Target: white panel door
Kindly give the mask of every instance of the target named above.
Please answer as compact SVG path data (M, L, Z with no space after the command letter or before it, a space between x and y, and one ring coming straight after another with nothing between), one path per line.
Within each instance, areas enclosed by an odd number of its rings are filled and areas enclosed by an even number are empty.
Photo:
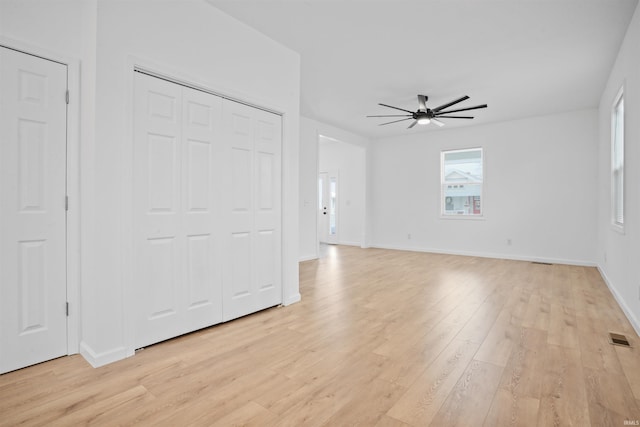
M267 308L282 303L281 270L282 253L281 242L281 155L282 125L280 116L260 110L254 110L255 136L255 157L256 163L254 172L255 188L255 221L254 225L255 233L255 282L257 310Z
M0 374L67 354L66 287L66 217L65 204L66 182L66 112L67 66L0 47L0 343Z
M321 243L328 243L329 227L329 181L327 172L320 172L318 180L318 193L319 197L318 204L318 215L317 213L318 224L317 228L318 232L318 241Z
M225 139L228 146L228 161L225 172L230 178L224 200L227 207L226 224L228 267L225 271L223 313L225 321L279 304L282 300L281 273L281 144L282 132L280 116L231 101L225 100L223 104L223 123Z
M223 163L218 133L221 111L221 99L212 95L197 91L160 79L135 72L134 163L134 283L136 287L138 317L136 323L135 346L140 347L220 322L222 318L222 305L219 215L220 182L213 178Z
M224 183L220 177L225 151L220 134L221 130L222 99L207 93L183 87L182 154L183 173L182 178L182 198L183 230L185 241L185 271L182 279L186 286L187 331L193 331L222 321L222 235L220 218L223 212L220 200Z
M320 243L334 244L338 244L338 187L338 178L339 174L337 170L333 170L329 172L321 172L319 175L319 200L318 223L318 239Z

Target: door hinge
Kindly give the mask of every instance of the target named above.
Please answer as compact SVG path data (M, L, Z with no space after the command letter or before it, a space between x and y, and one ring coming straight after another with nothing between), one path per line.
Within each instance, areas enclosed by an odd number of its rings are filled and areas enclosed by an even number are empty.
M66 90L65 98L66 104L69 104L70 102L70 94L69 90Z
M66 302L66 315L68 318L69 314L69 302Z
M65 211L68 211L69 209L69 199L68 195L65 195Z

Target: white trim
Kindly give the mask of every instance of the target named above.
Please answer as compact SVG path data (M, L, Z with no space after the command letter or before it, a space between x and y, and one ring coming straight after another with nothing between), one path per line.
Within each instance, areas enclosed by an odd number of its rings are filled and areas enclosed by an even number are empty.
M439 215L440 219L470 220L484 220L485 204L484 194L485 184L485 149L481 146L475 147L457 149L444 149L440 150L440 210ZM444 177L444 159L446 153L453 153L474 151L479 150L481 154L482 179L480 187L480 214L445 214L444 189L445 182Z
M320 233L319 224L320 216L318 203L320 198L319 189L320 163L320 139L322 136L316 126L315 130L316 136L316 146L315 183L315 197L314 201L315 211L315 257L316 259L320 257L320 246L319 231Z
M132 355L127 353L127 350L123 347L119 347L105 352L99 353L96 352L83 341L80 348L80 353L92 367L97 368L123 359Z
M476 215L463 215L465 214L453 215L454 214L447 215L441 214L439 218L439 219L444 220L474 220L481 221L486 220L485 216L480 214Z
M374 244L373 248L408 251L452 255L486 258L520 261L570 265L590 267L597 267L596 263L592 261L542 257L526 255L519 255L505 254L486 252L462 251L443 249L394 245L386 245Z
M312 254L308 255L304 255L299 257L298 262L302 262L319 259L318 255L316 254Z
M293 141L299 141L300 132L299 127L294 135L289 135L289 122L293 120L284 108L266 108L271 111L281 116L281 218L280 222L281 230L281 278L282 304L285 306L301 301L299 290L299 264L294 261L298 258L299 220L299 172L298 168L299 158L299 144L298 150L294 150ZM289 296L289 291L295 288L295 293ZM259 103L255 105L269 105L269 103ZM290 158L290 152L294 155Z
M80 282L82 265L81 260L81 198L80 191L81 175L80 171L81 165L80 135L80 83L79 72L80 66L78 61L72 60L66 62L68 67L68 88L70 92L70 98L67 110L67 194L69 198L69 209L67 213L67 300L71 306L68 321L68 350L71 355L79 352L80 329L81 325Z
M616 108L622 99L624 103L624 94L625 84L624 81L617 93L611 106L610 115L610 184L610 223L612 230L625 235L625 226L624 221L626 192L625 177L626 173L625 169L625 146L626 114L623 109L623 122L621 150L622 162L622 212L623 222L619 224L616 220L616 210L617 200L615 200L615 187L614 172L616 169L616 163L614 155L614 149L616 138Z
M296 294L290 296L284 300L282 304L283 306L287 306L301 301L301 295L298 291Z
M605 283L609 289L614 298L631 324L635 331L640 337L640 322L635 316L631 310L626 303L625 299L619 294L606 274L603 268L598 263L597 267Z
M81 320L80 291L80 279L81 265L80 261L81 215L80 208L81 204L80 195L80 147L79 143L80 85L79 73L80 61L65 55L0 35L0 45L20 52L65 65L67 69L67 87L70 92L70 101L67 107L67 143L66 164L67 194L70 200L67 215L67 228L66 232L67 242L67 284L67 301L70 306L69 315L67 319L67 354L76 354L80 352L79 341Z
M361 247L361 243L359 242L342 241L338 241L337 245L348 246Z
M134 267L133 263L134 253L134 238L133 225L135 221L133 183L134 185L134 169L133 165L134 153L134 118L135 92L135 72L136 62L133 58L129 57L124 71L125 75L125 93L127 101L124 110L125 128L120 163L122 172L121 177L121 225L122 245L121 249L122 275L122 296L123 318L123 342L126 354L124 357L135 355L135 339L137 300L134 284Z

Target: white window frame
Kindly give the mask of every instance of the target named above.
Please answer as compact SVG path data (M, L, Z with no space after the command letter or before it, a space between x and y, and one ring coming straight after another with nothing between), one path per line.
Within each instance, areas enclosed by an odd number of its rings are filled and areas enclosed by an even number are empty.
M614 230L624 233L624 196L625 192L624 177L625 174L624 169L625 158L624 154L625 124L624 99L624 85L618 92L614 100L611 111L611 224ZM620 134L617 131L618 107L622 103L622 128ZM617 176L620 176L620 188L617 188Z
M440 218L443 219L468 220L483 220L485 211L484 202L485 166L484 149L481 147L470 147L472 148L457 149L441 150L441 155L440 174L441 178L440 185ZM480 214L449 214L445 213L445 188L444 169L445 155L450 153L465 152L469 151L479 151L480 155L482 171L482 180L480 184Z

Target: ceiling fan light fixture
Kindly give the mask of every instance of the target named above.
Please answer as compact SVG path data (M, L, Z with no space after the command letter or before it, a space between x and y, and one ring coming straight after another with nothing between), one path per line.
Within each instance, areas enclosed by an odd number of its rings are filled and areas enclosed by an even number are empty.
M406 114L378 115L369 115L365 117L403 117L405 118L394 120L388 122L379 124L379 126L387 125L404 121L413 120L407 129L411 129L417 125L427 125L431 123L441 127L445 124L438 119L473 119L473 116L467 116L449 115L452 113L487 108L487 104L479 105L465 108L461 108L450 110L449 108L470 98L466 95L455 100L431 109L426 107L426 102L428 98L426 95L417 95L419 107L417 111L413 111L393 106L387 104L379 103L378 105L385 107L390 108L404 112Z

